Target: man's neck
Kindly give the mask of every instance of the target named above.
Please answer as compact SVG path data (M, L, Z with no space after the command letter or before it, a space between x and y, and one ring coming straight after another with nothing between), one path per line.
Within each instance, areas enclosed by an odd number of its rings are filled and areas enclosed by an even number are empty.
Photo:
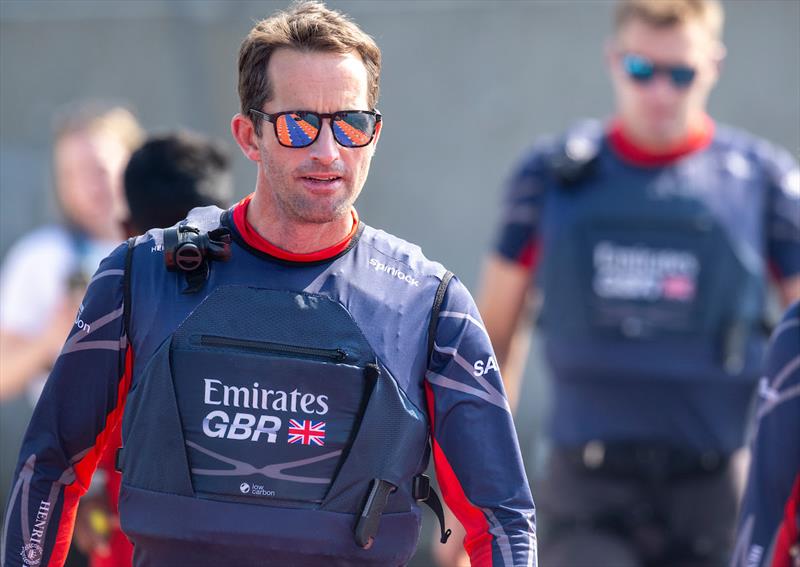
M627 120L624 115L619 115L616 121L616 125L627 140L643 151L654 155L675 153L685 147L694 145L699 138L704 138L710 130L713 130L713 122L707 114L700 114L691 119L684 130L676 132L670 137L657 137L649 136Z
M314 223L304 222L289 218L285 214L281 214L276 206L269 202L269 198L257 190L249 203L246 214L246 221L258 235L276 247L295 254L307 254L326 249L339 243L348 237L352 233L354 221L352 211L348 211L344 214L330 222L324 223Z
M627 128L623 119L618 118L609 123L609 138L611 145L622 158L634 164L648 166L665 165L683 157L705 148L711 143L715 128L713 120L706 115L702 115L682 138L671 141L654 144L648 144L637 137Z

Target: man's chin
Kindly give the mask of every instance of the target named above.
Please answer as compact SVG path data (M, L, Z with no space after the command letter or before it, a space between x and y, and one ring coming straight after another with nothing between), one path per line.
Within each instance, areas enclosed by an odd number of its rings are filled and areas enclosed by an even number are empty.
M306 224L326 224L338 221L344 218L350 213L351 205L347 204L333 208L305 207L298 207L293 209L292 215L296 221Z

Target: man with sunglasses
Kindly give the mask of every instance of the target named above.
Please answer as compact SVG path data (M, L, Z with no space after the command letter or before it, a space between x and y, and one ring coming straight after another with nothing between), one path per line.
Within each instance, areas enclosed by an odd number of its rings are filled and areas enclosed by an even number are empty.
M717 79L724 52L720 39L723 11L716 0L622 0L616 8L616 29L606 53L617 104L616 117L604 124L581 123L557 139L541 141L515 172L508 186L498 242L485 270L479 305L498 357L513 406L519 389L519 363L523 360L528 306L541 302L538 317L552 379L553 406L548 429L551 450L537 497L545 531L541 539L546 564L556 566L723 565L730 548L741 481L743 432L764 346L764 296L770 268L784 303L800 296L800 172L792 155L748 134L714 123L705 113L707 98Z
M536 565L534 511L508 404L498 372L477 372L495 356L473 301L465 287L439 264L425 259L418 247L361 223L353 205L365 182L383 122L376 108L381 55L373 40L348 19L316 2L301 2L256 24L241 46L239 57L240 112L232 120L232 134L246 157L257 164L256 191L227 211L211 206L193 210L186 220L168 229L154 229L119 248L100 265L33 418L22 449L8 511L8 532L2 552L3 565L59 565L69 542L77 500L85 490L102 450L121 421L123 445L116 458L122 477L119 510L122 529L134 543L134 565L261 566L406 565L420 536L420 502L442 515L441 506L424 473L432 451L443 496L469 530L464 544L474 565ZM441 524L442 542L450 534Z

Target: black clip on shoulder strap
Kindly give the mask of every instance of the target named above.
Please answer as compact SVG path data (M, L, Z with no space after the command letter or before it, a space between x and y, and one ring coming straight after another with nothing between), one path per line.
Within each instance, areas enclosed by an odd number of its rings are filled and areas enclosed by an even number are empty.
M186 287L181 293L186 294L196 293L202 288L209 276L209 262L213 260L222 261L229 261L231 254L231 239L228 228L220 227L208 232L204 232L184 221L176 226L164 230L164 258L167 269L171 271L179 271L183 273L187 283Z

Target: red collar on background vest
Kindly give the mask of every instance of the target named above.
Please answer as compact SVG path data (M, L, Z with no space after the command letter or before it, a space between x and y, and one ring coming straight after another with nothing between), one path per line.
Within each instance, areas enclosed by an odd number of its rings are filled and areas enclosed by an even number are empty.
M335 257L345 250L356 233L359 225L358 215L355 209L351 209L353 224L351 231L343 240L329 247L315 252L298 254L287 251L276 246L260 236L246 219L247 208L254 194L250 194L239 202L234 208L232 216L236 228L245 242L253 248L279 259L295 262L316 262Z
M715 129L714 121L708 115L704 115L702 121L688 134L687 138L665 152L654 152L645 149L633 142L623 130L622 124L619 118L612 121L609 127L608 138L610 145L621 158L630 163L641 166L660 166L669 164L687 155L701 150L707 147L712 141Z

